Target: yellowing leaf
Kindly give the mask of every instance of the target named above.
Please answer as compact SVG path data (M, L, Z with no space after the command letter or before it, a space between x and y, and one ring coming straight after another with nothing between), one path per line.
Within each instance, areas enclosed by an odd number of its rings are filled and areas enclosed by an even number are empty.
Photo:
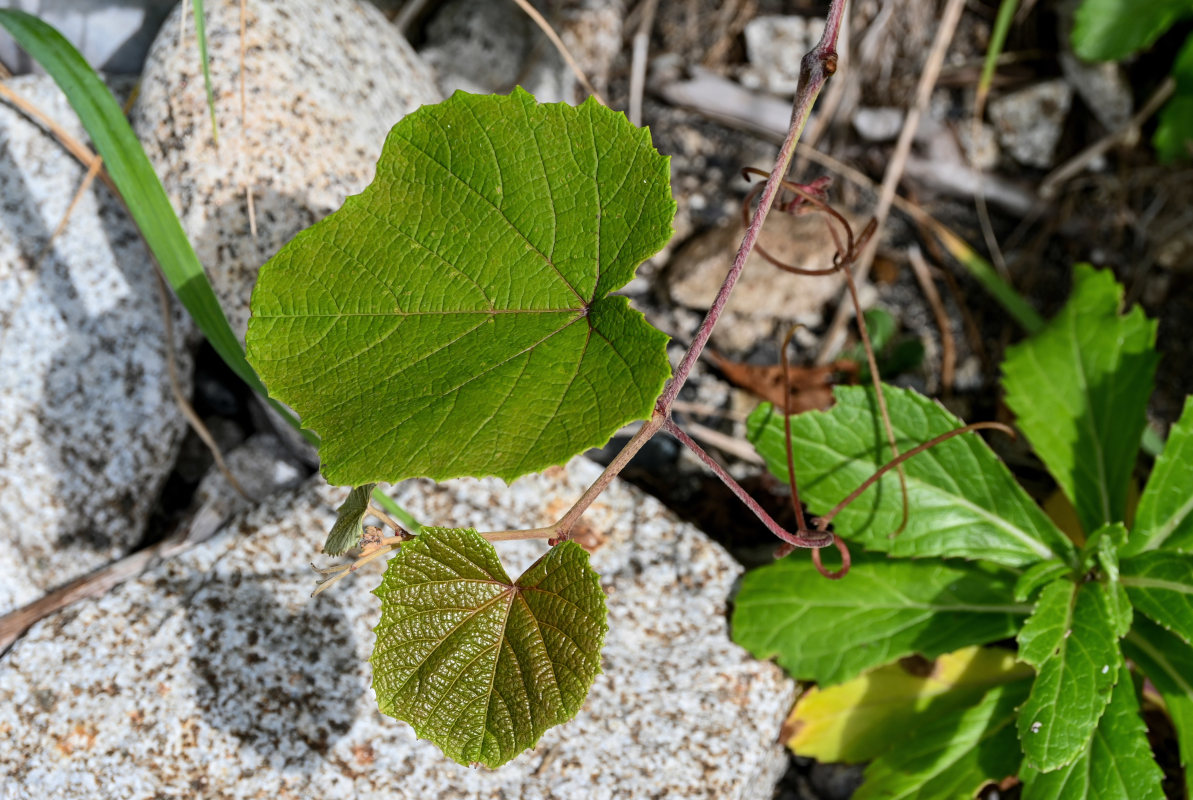
M992 687L1028 678L1033 674L1029 666L1016 661L1014 652L973 646L938 657L926 675L916 675L899 663L887 665L840 685L809 690L800 698L783 728L791 733L785 744L798 755L814 757L821 761L854 763L876 758L919 723L948 711L973 705Z

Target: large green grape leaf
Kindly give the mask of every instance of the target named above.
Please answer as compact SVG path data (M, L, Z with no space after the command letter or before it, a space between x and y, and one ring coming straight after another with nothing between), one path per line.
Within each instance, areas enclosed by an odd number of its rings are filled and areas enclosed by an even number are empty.
M1108 523L1125 521L1128 483L1135 464L1158 356L1155 350L1156 325L1138 307L1122 315L1123 290L1109 271L1097 271L1085 265L1075 268L1073 294L1061 312L1037 334L1008 350L1003 366L1007 405L1016 413L1018 425L1074 507L1087 534Z
M903 513L898 474L892 470L834 519L835 532L872 550L884 550L895 556L979 558L1017 567L1056 557L1068 560L1073 554L1072 544L1046 516L979 435L967 434L945 441L905 462L910 513L906 527L895 538ZM801 497L816 514L827 512L891 457L872 390L861 387L838 387L834 390L835 406L826 412L812 411L791 417L794 459ZM884 386L896 440L904 451L964 424L933 400L909 390ZM784 423L781 414L765 403L749 417L748 437L765 460L770 471L785 482L787 478Z
M673 234L668 160L651 145L649 133L592 100L578 107L539 104L520 88L507 97L459 94L404 117L388 135L373 183L335 213L298 235L260 270L246 341L250 359L274 397L290 405L320 438L324 474L331 483L355 485L413 477L499 476L506 480L559 463L590 447L603 444L622 424L648 415L669 373L665 335L648 325L623 297L608 295L629 281L639 263L659 250Z
M535 744L547 729L574 717L600 669L600 652L607 629L604 595L583 548L571 541L552 548L514 582L509 579L491 545L472 529L425 528L415 539L405 543L391 561L376 593L383 603L373 655L374 685L380 710L411 724L417 733L438 745L447 756L463 764L480 763L496 768Z
M1042 772L1026 765L1020 773L1024 800L1163 800L1164 794L1161 788L1162 773L1153 756L1147 739L1145 725L1139 714L1139 703L1130 671L1122 665L1107 707L1089 741L1076 760L1054 771Z
M1181 417L1172 428L1163 451L1157 459L1139 502L1132 530L1123 551L1123 556L1163 547L1163 548L1193 554L1193 396L1186 399Z
M846 580L826 582L809 560L791 556L746 574L732 617L732 638L760 659L774 657L793 677L831 684L847 681L864 671L913 653L932 658L970 644L983 644L1013 635L1032 606L1012 602L1013 574L963 562L892 560L878 555L854 554L852 568Z
M1127 631L1131 618L1114 613L1119 601L1112 593L1117 589L1097 582L1076 583L1062 578L1044 587L1033 613L1018 635L1020 658L1039 671L1027 701L1021 709L1018 724L1019 736L1027 764L1042 771L1050 771L1074 762L1084 750L1110 699L1123 660L1118 641Z

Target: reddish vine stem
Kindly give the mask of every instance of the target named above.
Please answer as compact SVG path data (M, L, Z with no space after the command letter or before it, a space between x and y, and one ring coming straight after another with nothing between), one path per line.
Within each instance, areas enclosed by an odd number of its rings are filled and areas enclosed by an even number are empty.
M755 515L775 536L791 546L806 548L817 548L827 546L832 543L832 534L818 530L807 530L800 511L799 530L795 533L789 532L778 523L724 470L722 466L705 451L669 417L663 425L663 429L690 449Z
M715 299L688 349L655 405L651 417L565 515L554 525L557 535L551 541L555 543L568 539L576 521L649 439L670 422L671 407L703 350L755 245L766 217L775 201L812 108L826 82L836 72L837 60L836 46L847 0L831 0L822 37L819 42L801 61L800 78L788 131L732 265ZM815 547L822 545L800 545Z

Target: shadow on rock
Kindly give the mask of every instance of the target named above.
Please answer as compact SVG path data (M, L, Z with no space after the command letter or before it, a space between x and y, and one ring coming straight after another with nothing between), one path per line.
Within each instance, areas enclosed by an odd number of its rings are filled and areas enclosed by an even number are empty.
M273 768L308 772L319 761L310 756L324 753L351 728L357 697L364 691L351 626L342 606L328 595L298 607L290 607L271 590L270 583L285 579L269 576L231 577L206 582L189 604L188 621L194 634L190 661L198 680L197 703L211 725L229 732L258 752Z

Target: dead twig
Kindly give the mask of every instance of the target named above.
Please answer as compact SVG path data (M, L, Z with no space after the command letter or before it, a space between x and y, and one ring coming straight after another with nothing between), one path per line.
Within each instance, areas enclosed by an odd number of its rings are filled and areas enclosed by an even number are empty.
M592 85L577 62L576 62L568 48L543 15L526 0L513 0L525 12L545 34L565 61L585 90L600 103L606 106L608 105L600 94Z
M882 230L890 210L908 158L915 132L921 116L928 106L946 54L965 4L964 0L948 0L917 87L915 100L908 114L883 178L874 215L877 225L875 233L861 254L853 273L855 282L862 282L867 276L877 250ZM833 359L843 340L844 329L850 315L850 305L841 302L823 339L816 363L824 364Z
M1141 125L1161 108L1174 93L1176 86L1174 78L1169 75L1160 85L1140 110L1122 127L1084 149L1044 178L1039 187L1039 196L1046 201L1054 196L1061 185L1085 169L1093 161L1121 143L1129 143L1138 138Z
M641 126L642 106L647 66L650 36L659 0L644 0L641 21L632 41L632 53L628 111L628 118L634 126Z
M909 261L918 282L933 312L941 336L941 383L943 391L947 394L952 394L955 373L956 349L949 318L923 255L918 246L912 245L908 251Z

